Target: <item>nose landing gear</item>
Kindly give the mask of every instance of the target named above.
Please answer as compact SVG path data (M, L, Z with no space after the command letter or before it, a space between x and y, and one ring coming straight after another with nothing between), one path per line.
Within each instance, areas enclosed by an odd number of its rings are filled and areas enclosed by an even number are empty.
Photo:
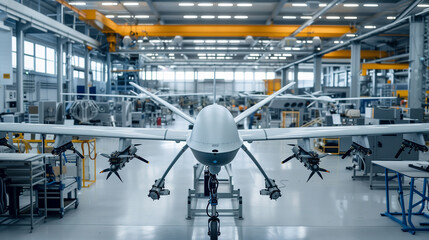
M215 174L210 174L209 179L207 185L208 185L209 195L210 198L207 205L206 210L207 216L209 217L208 222L208 235L210 236L210 240L217 240L220 235L220 222L219 217L218 219L219 214L216 209L217 203L218 205L217 191L219 186L219 182ZM209 208L211 205L211 210L209 214Z

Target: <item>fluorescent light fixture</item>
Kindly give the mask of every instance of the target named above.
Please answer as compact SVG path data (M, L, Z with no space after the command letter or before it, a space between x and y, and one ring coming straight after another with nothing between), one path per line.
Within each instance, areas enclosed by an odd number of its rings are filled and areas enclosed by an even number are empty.
M119 15L116 17L121 18L129 18L132 16L128 15Z
M194 19L198 18L198 16L194 15L184 15L184 18L187 19Z
M206 19L213 19L216 17L212 15L204 15L202 16L201 17L201 18Z
M388 16L387 19L390 20L395 20L397 18L394 16Z
M205 43L216 43L216 40L206 40Z
M217 40L217 43L221 43L225 44L228 43L228 40Z
M234 16L235 19L247 19L248 17L249 16L239 15L238 16Z
M353 34L346 34L346 37L355 37L357 35Z
M106 18L115 18L115 15L106 15Z
M307 4L305 3L292 3L292 6L295 7L307 7Z
M240 40L229 40L229 43L234 44L239 44L240 42Z
M105 6L114 6L118 5L118 3L112 2L102 2L102 5Z
M189 3L185 2L187 3L179 3L179 6L184 7L190 7L196 5L193 3Z
M227 50L227 47L217 47L217 50Z
M84 6L87 4L84 2L71 2L68 4L72 5L77 6Z
M299 18L304 19L311 19L313 17L309 16L302 16Z
M251 3L238 3L237 6L240 7L251 7L254 5Z
M230 19L231 17L232 16L225 15L221 15L217 17L220 19Z
M142 39L138 39L137 41L138 43L142 43L144 41Z
M301 49L299 48L296 47L292 48L292 50L297 51Z
M146 19L150 17L149 15L136 15L135 18L144 19L142 18Z
M428 8L429 6L429 4L418 4L417 7L424 8Z
M332 20L336 20L341 18L338 16L328 16L325 18Z
M291 54L284 54L281 56L291 57L293 55Z
M367 7L377 7L380 5L376 4L370 3L372 4L365 4L362 6Z
M283 19L296 19L296 16L283 16Z
M363 27L366 29L374 29L377 27L375 26L371 25L367 25Z
M218 6L221 7L232 7L233 5L233 3L219 3Z
M137 2L124 2L123 5L126 6L137 6L140 4Z
M319 7L326 7L328 5L325 3L321 3L320 2Z
M359 4L353 3L347 3L342 5L345 7L359 7Z
M198 43L196 44L200 43L204 43L204 40L194 40L193 43Z
M358 18L355 16L345 16L344 19L350 20L354 20Z
M213 3L198 3L198 6L203 7L212 7L213 5Z

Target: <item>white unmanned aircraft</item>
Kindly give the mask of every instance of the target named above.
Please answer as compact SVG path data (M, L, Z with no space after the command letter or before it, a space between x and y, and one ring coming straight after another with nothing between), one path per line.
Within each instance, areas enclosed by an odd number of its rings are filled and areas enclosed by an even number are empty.
M73 126L34 124L0 123L0 132L16 132L50 134L57 135L53 153L58 154L67 150L74 150L68 136L83 136L113 138L119 138L119 148L109 156L110 168L102 171L109 172L108 178L113 172L119 177L118 170L123 168L133 157L145 162L147 161L136 154L136 145L132 144L131 139L138 139L159 141L166 140L179 142L186 140L186 144L173 159L161 178L157 179L149 192L149 197L155 200L159 199L161 195L169 195L170 191L165 188L165 177L184 152L190 148L197 161L208 167L210 174L208 185L210 197L211 212L207 212L209 217L209 231L210 239L217 239L220 234L220 222L216 208L218 203L217 194L218 181L216 176L222 167L228 164L233 160L240 148L246 153L264 176L266 188L260 191L260 195L267 195L274 200L281 197L281 192L273 179L269 178L257 160L243 143L245 142L293 139L298 139L297 143L293 148L293 155L285 159L282 164L296 157L303 165L311 171L309 179L316 173L322 178L321 172L328 172L319 166L320 160L324 155L320 155L310 149L310 138L349 136L353 136L352 150L357 153L368 153L369 149L368 135L393 134L403 134L403 144L400 151L407 147L416 150L427 151L422 133L429 132L429 124L370 125L366 126L347 126L331 127L263 129L237 130L237 124L290 87L295 83L289 84L245 111L234 118L226 108L215 103L202 109L195 119L186 114L164 100L134 83L129 83L136 88L148 95L155 101L165 106L193 125L193 130L144 129L92 126Z

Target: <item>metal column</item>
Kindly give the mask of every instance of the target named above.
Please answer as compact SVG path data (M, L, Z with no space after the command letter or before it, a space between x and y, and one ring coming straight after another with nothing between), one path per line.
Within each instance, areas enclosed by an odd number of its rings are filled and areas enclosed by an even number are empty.
M360 55L361 47L360 42L352 42L351 47L351 80L350 93L350 97L360 97ZM360 106L360 101L356 101L356 107L359 108Z
M424 51L424 22L422 17L416 17L411 20L410 26L410 32L409 45L410 43L409 52L409 84L408 82L409 88L408 100L409 108L422 108L423 98L423 91L422 93L423 85L423 65L421 61L423 57Z
M106 92L107 94L111 94L112 90L111 77L111 54L109 53L107 53L107 57L106 61L107 67L107 75Z
M281 72L281 87L282 87L286 86L288 81L287 76L288 78L287 73L288 69L281 69L280 74Z
M84 70L85 76L85 93L87 93L89 94L89 91L90 78L89 74L90 70L90 54L88 49L85 45L85 66ZM87 99L89 99L89 96L88 94Z
M314 68L313 70L314 74L314 92L321 91L321 87L322 67L322 60L321 56L315 56L313 60Z
M293 79L295 83L294 88L294 94L299 94L299 86L298 88L299 82L298 77L299 69L299 65L297 64L295 64L293 70L294 75Z
M66 66L67 85L68 94L69 93L73 93L73 70L72 65L73 49L73 45L71 41L68 41L67 44ZM67 96L67 100L70 101L73 99L72 96Z
M60 37L58 37L57 40L57 102L63 102L62 91L63 93L63 74L64 76L63 69L63 39Z
M24 111L23 100L24 99L23 92L23 79L24 57L24 31L25 25L22 23L18 22L16 26L16 53L17 57L16 72L16 77L17 95L16 104L17 112L19 113L23 113Z

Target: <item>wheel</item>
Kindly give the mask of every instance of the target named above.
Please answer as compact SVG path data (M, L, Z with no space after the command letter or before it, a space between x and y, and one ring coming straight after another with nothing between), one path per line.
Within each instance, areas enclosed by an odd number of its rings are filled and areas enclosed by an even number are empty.
M216 221L211 221L210 226L210 240L218 240L218 222Z

